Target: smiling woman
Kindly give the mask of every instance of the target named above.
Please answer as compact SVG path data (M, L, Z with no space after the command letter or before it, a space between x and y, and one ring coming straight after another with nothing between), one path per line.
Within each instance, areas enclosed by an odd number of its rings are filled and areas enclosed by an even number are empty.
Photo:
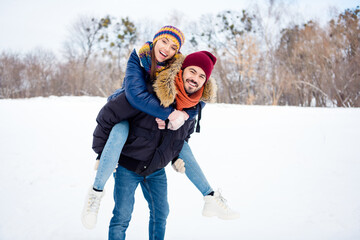
M124 98L126 91L127 110L118 112L132 112L138 103L138 109L150 115L167 119L180 120L183 124L188 117L187 112L175 110L173 107L164 108L160 107L159 100L147 90L148 79L154 80L158 73L169 67L172 62L171 60L179 57L178 52L183 44L185 39L181 31L175 27L171 26L163 26L155 35L152 42L147 42L141 47L139 51L134 50L131 55L127 65L126 73L123 85L125 88L118 91L110 97L109 104ZM122 166L130 170L131 174L135 175L139 174L143 171L149 172L146 176L151 175L152 168L146 165L140 170L136 166L141 162L129 160L129 157L125 158L120 158L124 145L129 135L132 136L133 132L129 132L129 125L128 118L124 118L125 114L121 114L122 118L118 118L110 128L111 131L100 131L102 124L97 127L97 132L94 136L93 149L98 155L98 161L97 172L94 183L90 188L87 195L82 215L82 222L85 227L91 229L95 227L97 220L97 215L102 197L105 184L118 163L122 159ZM125 234L126 228L122 229L116 228L112 223L109 233ZM125 202L117 198L115 202L119 205L125 204L128 210L133 208L131 202ZM162 191L161 198L156 204L162 204L166 207L166 191ZM102 115L108 109L104 106L104 110L100 111L98 119L102 118L105 119L109 114ZM112 221L121 221L121 216L114 209L114 217ZM160 208L162 210L156 214L162 216L167 217L167 208ZM166 179L163 173L158 180L166 187ZM118 176L131 181L135 179L128 179L127 175L123 175L119 173ZM140 152L142 159L146 158L142 150ZM156 190L156 185L147 190L151 191ZM163 222L163 218L159 219L155 218L156 222ZM108 136L104 138L98 136L103 134ZM122 196L123 190L116 195ZM138 179L143 180L140 174ZM155 125L155 120L150 122ZM126 196L131 198L131 193ZM105 125L110 123L104 121Z
M164 62L167 60L171 59L175 54L178 48L178 47L175 42L165 37L157 41L154 47L154 53L156 60L160 63Z

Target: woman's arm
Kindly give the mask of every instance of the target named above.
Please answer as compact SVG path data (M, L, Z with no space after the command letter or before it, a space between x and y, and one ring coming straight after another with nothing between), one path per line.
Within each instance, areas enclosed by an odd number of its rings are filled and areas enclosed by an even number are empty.
M125 93L128 100L131 105L137 109L148 114L161 119L165 121L174 110L173 106L165 108L160 105L159 99L148 91L145 80L147 76L146 71L142 68L140 64L140 60L135 50L134 50L131 55L127 64L126 72L124 81L125 87Z

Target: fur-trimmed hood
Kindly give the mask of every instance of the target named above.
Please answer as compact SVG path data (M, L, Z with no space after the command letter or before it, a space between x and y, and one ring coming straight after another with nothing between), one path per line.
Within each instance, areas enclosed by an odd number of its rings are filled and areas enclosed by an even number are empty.
M155 81L153 85L154 90L161 103L164 107L168 107L175 101L175 97L177 93L175 82L175 78L177 74L181 69L183 61L184 61L185 57L184 55L180 55L171 65L170 67L160 72ZM203 94L200 100L208 103L215 102L216 98L217 86L216 82L214 78L210 77L204 86Z

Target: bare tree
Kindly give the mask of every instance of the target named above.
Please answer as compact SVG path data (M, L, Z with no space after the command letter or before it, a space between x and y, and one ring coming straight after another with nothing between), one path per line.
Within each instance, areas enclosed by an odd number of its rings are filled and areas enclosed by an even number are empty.
M24 97L22 91L24 88L22 80L22 74L26 66L22 61L20 55L17 53L7 53L3 52L0 56L0 98L17 98Z

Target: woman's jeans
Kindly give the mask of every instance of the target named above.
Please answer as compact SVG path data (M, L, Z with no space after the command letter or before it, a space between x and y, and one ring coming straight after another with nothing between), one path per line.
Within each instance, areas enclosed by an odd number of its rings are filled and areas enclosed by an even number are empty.
M196 160L193 154L189 145L185 140L184 144L180 153L179 156L184 162L185 164L185 173L186 175L189 179L197 188L202 194L204 196L205 196L212 192L213 190L207 180Z
M103 190L106 183L109 178L115 169L118 163L119 158L123 147L127 139L129 131L129 125L128 121L123 121L113 126L108 139L105 145L101 155L93 187L98 190Z
M141 176L120 166L119 165L114 175L115 180L114 195L115 206L113 212L113 216L110 222L109 231L109 240L124 240L126 235L125 233L129 225L129 224L133 210L134 202L134 197L135 191L139 183L140 183L144 197L147 201L150 212L149 227L149 240L160 240L164 239L167 218L169 213L169 207L167 197L167 180L164 168L146 177Z
M93 187L98 190L103 190L106 183L116 167L119 159L120 154L125 143L128 135L129 129L129 123L126 121L122 121L114 126L112 129L101 156L95 180ZM205 196L213 191L201 169L191 151L189 144L184 140L184 144L179 156L185 163L185 173L192 183L196 186L203 196Z

